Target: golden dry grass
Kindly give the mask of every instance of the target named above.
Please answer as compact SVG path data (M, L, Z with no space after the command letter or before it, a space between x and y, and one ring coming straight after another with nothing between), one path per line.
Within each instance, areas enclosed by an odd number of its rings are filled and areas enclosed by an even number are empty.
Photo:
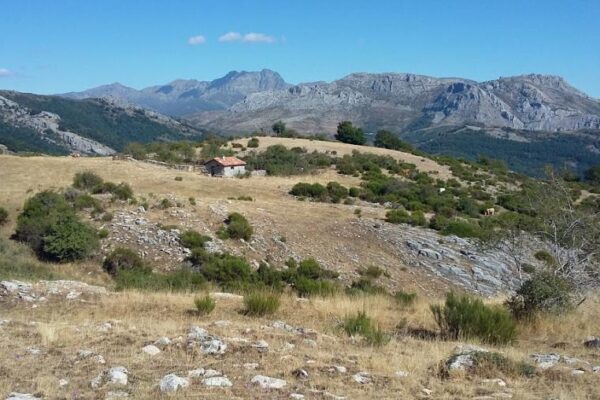
M452 177L451 171L447 166L439 164L431 159L422 157L409 153L381 148L355 145L332 141L322 141L306 139L270 137L258 137L259 141L259 147L247 151L258 150L263 150L270 146L279 144L288 148L297 147L303 147L308 151L331 152L335 151L339 157L355 151L380 155L388 155L400 161L415 164L418 170L424 172L431 173L435 176L445 180ZM246 146L249 138L232 141Z
M0 370L4 376L0 381L0 393L18 391L43 393L46 398L62 398L77 393L85 398L101 398L108 388L95 392L89 386L90 380L105 368L123 365L131 372L129 390L138 398L160 398L156 386L161 377L172 372L185 376L189 370L201 367L216 369L226 374L235 385L230 389L207 389L198 382L171 398L288 398L290 392L306 393L312 399L309 390L315 388L354 399L371 398L419 398L423 388L431 389L435 399L468 398L503 391L477 377L457 376L444 381L436 373L439 362L447 358L457 342L425 341L399 336L381 348L369 347L346 336L337 326L344 317L363 310L388 332L393 332L399 321L406 318L411 326L434 327L427 300L421 298L413 307L401 308L392 299L383 296L334 298L302 300L287 296L282 299L282 307L273 317L253 318L242 315L243 304L240 299L217 298L217 307L211 315L200 317L192 312L194 294L121 292L112 294L92 304L53 302L33 309L20 306L2 311L2 317L12 321L0 328ZM533 331L525 328L515 346L495 349L515 360L526 360L531 353L556 351L600 364L600 354L582 349L581 342L591 329L590 323L599 317L600 303L596 297L569 316L544 319ZM566 371L552 375L541 373L530 379L514 376L502 376L515 398L597 399L597 375L572 376ZM173 338L184 336L191 325L199 325L230 342L224 356L203 356L190 354L183 348L171 348L152 358L142 353L141 348L162 336ZM267 393L247 384L256 373L285 379L289 384L284 391ZM301 337L269 326L276 319L318 331L314 348ZM104 356L107 363L103 366L88 360L77 360L79 349L90 349ZM268 352L263 353L230 339L266 340L269 344ZM374 377L374 384L360 385L350 377L359 370L369 372ZM297 380L292 373L297 367L309 371L309 380ZM348 374L333 374L326 370L333 365L342 365L348 368ZM104 333L96 328L106 321L113 322L113 329ZM61 377L71 380L68 389L60 389L57 382ZM551 347L555 342L567 340L567 349L557 350ZM260 364L256 371L243 369L240 365L254 362ZM42 355L27 354L27 347L41 348ZM219 320L231 321L227 327L212 325ZM410 373L408 377L395 376L399 370ZM295 344L293 349L286 348L286 343Z

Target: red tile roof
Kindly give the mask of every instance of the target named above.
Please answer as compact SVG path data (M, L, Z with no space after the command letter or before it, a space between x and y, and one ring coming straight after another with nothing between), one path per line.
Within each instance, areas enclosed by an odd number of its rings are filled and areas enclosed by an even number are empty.
M207 162L209 162L213 161L223 166L239 166L246 165L246 162L235 157L217 157Z

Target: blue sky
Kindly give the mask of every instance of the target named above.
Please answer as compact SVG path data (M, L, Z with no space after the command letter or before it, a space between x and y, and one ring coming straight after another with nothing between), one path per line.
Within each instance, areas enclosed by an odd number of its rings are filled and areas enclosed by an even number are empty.
M320 80L334 80L352 72L408 72L436 76L452 76L483 80L532 72L561 75L576 87L600 99L600 0L508 0L370 1L296 0L235 1L149 0L0 0L0 88L41 93L75 91L117 81L136 88L165 83L178 78L214 79L231 70L256 70L268 68L278 71L290 83Z

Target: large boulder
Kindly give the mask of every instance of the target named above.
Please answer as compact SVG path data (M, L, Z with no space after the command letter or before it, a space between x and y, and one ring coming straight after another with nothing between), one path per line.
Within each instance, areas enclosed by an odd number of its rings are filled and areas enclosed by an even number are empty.
M161 392L175 392L181 388L182 389L188 387L190 383L188 379L180 377L172 373L165 376L161 379L159 383L159 387Z

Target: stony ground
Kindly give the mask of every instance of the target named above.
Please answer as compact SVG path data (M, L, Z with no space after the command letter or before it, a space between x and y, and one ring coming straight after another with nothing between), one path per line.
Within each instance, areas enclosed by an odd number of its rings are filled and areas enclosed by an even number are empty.
M242 300L239 296L212 292L218 306L210 316L199 316L193 310L193 294L157 294L130 292L110 293L96 287L67 282L55 284L20 285L14 282L1 282L0 290L0 399L12 392L29 394L45 399L161 398L169 394L170 398L305 399L418 398L430 399L497 398L532 399L600 399L600 348L583 346L589 335L598 334L599 299L591 299L572 315L556 319L546 319L523 330L517 343L509 347L483 346L484 350L497 351L516 361L527 361L536 367L534 377L526 378L493 370L475 374L469 371L469 357L473 349L463 343L421 340L408 334L407 327L434 329L426 300L405 309L384 297L315 299L307 300L285 296L281 309L272 316L261 318L244 316ZM358 338L349 337L338 327L342 318L364 310L393 336L389 344L379 348L366 345ZM438 372L445 364L452 374L445 378Z

